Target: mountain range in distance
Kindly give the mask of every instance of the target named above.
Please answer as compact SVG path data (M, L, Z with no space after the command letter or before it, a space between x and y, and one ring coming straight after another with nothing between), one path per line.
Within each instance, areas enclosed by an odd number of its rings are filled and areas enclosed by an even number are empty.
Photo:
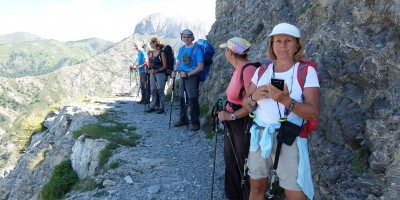
M38 36L25 32L17 32L13 33L1 35L0 36L0 44L20 43L24 42L28 42L41 40L45 39Z
M40 37L29 33L21 32L4 35L0 35L0 76L5 77L19 77L35 75L40 75L48 73L65 66L78 64L99 53L111 47L115 43L100 39L94 38L68 42L60 42L56 40L46 39Z
M76 41L62 42L51 39L46 39L30 33L24 32L17 32L3 35L0 35L0 76L11 78L40 75L48 73L58 69L64 66L69 66L81 63L94 56L114 46L116 43L97 38L84 39ZM142 42L149 42L149 36L159 36L163 38L165 44L169 44L176 50L181 43L179 39L180 33L183 29L189 28L194 32L196 38L205 38L211 28L211 25L198 20L184 20L168 16L158 13L154 13L141 20L135 27L133 34L138 34L143 35Z

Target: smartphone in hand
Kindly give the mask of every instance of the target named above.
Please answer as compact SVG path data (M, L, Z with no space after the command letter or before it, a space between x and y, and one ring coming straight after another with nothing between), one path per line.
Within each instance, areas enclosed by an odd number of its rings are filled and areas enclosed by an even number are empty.
M271 84L282 91L284 90L284 81L285 80L281 79L272 78L271 80Z

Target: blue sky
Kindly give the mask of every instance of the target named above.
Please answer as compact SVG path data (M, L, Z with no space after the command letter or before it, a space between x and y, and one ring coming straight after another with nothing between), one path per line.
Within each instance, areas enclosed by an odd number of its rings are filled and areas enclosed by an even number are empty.
M88 38L95 37L117 42L133 33L136 23L150 14L159 12L171 16L177 15L196 19L200 18L212 23L215 19L215 0L110 0L0 0L0 35L16 32L27 32L48 39L55 39L63 42Z

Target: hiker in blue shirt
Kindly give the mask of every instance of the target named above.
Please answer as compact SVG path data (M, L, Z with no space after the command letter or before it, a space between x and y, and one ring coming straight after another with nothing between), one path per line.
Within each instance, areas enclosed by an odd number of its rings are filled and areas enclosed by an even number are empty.
M134 48L138 51L137 58L137 65L132 67L131 69L134 70L138 69L139 74L140 78L141 99L138 103L141 104L146 102L149 101L148 91L146 96L146 88L145 86L147 77L145 72L145 68L147 65L147 55L144 51L143 48L144 44L143 46L140 42L136 41L135 43L134 41Z
M199 85L200 81L198 73L202 71L204 66L204 58L203 53L200 48L194 48L194 44L193 41L195 40L192 30L186 29L181 32L181 40L185 43L179 50L177 58L176 66L178 66L178 71L180 74L179 85L180 109L180 120L173 126L178 127L189 124L187 113L186 103L188 103L190 107L191 121L191 131L196 131L200 129L200 122L199 118L200 114L200 108L198 99L199 95ZM176 77L176 72L172 72L172 77Z

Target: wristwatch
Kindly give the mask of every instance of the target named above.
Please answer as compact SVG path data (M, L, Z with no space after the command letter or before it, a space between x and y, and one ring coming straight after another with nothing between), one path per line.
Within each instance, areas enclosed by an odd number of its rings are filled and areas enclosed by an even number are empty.
M291 112L296 102L292 97L291 100L290 105L288 111Z
M237 117L234 112L232 113L231 114L231 120L236 120L237 118Z

